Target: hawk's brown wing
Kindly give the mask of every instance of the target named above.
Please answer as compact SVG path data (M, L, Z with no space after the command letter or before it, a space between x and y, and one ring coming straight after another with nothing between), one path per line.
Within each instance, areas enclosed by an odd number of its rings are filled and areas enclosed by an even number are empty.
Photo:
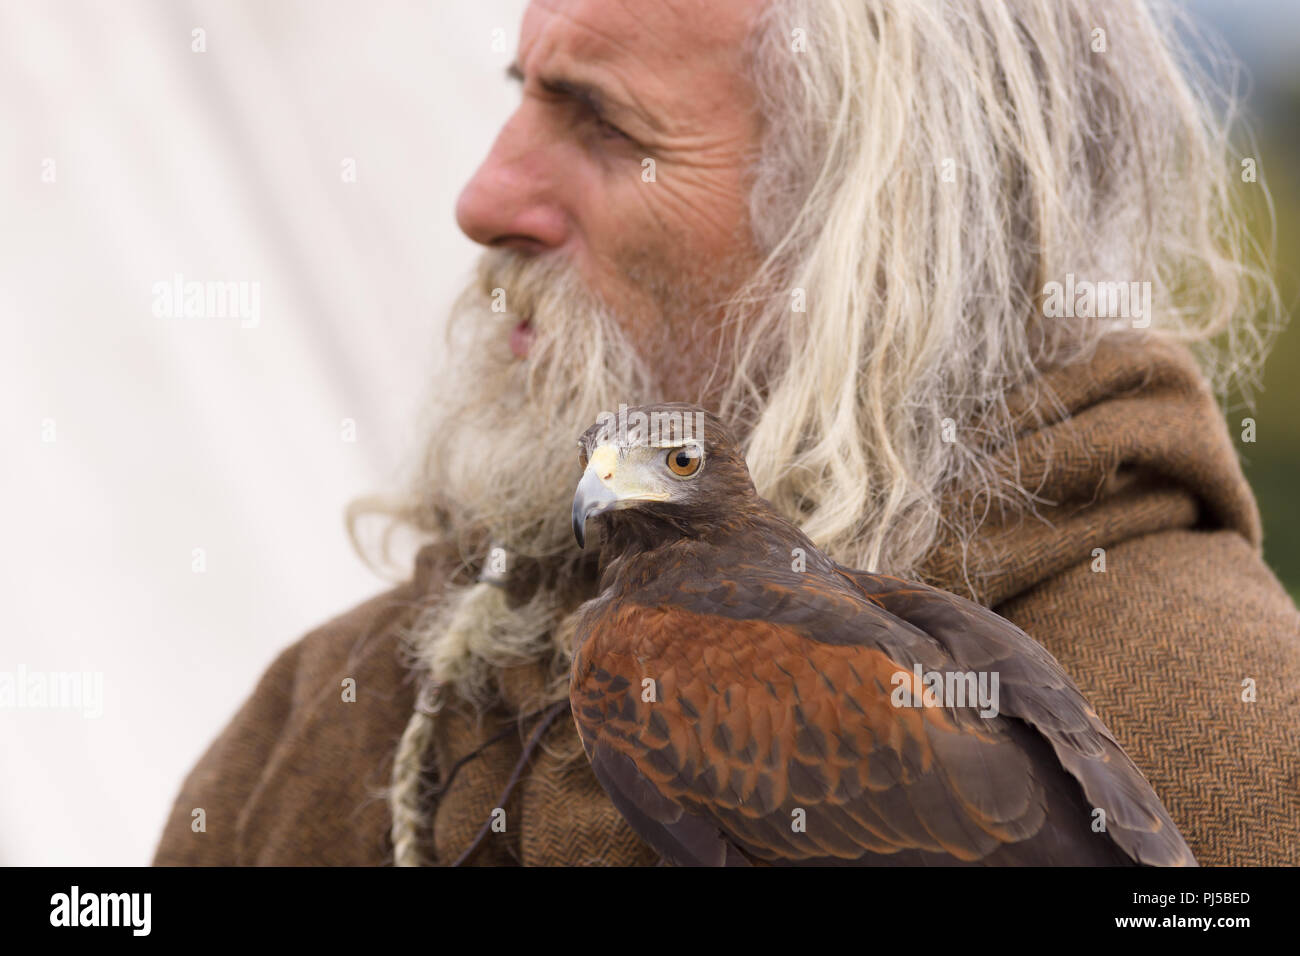
M744 566L725 580L659 578L641 590L652 601L595 601L579 631L586 636L575 662L571 704L596 776L635 829L670 860L711 864L747 857L774 862L1194 862L1159 801L1050 655L1003 619L942 593L879 587L887 596L833 586L807 575L780 576ZM915 662L928 671L999 669L1011 685L1011 718L981 719L974 709L899 708L890 701L899 674L910 684ZM1093 832L1096 808L1106 810L1108 831Z
M745 857L772 862L1122 862L1127 858L1105 834L1094 833L1082 793L1038 735L1014 719L982 719L971 709L894 707L890 700L899 674L910 684L914 662L931 671L958 666L942 644L861 593L796 574L784 579L749 567L720 585L701 577L647 581L644 603L603 599L592 604L579 631L586 637L575 660L572 700L575 719L597 777L641 836L675 862L721 863Z
M1079 782L1091 806L1105 809L1107 832L1132 859L1150 865L1197 865L1193 855L1142 773L1126 754L1055 658L1022 630L985 607L947 592L898 578L839 567L839 571L854 582L866 598L936 640L961 670L985 670L1000 674L1000 711L1033 727L1048 742L1063 767Z

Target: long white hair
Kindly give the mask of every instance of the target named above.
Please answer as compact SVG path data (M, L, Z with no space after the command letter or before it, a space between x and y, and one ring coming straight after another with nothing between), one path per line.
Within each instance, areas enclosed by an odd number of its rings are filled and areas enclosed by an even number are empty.
M944 491L961 482L985 492L985 500L1023 497L1033 491L995 482L987 452L1010 439L1007 389L1033 384L1041 370L1085 359L1101 339L1150 323L1146 333L1191 343L1214 387L1248 386L1276 325L1275 291L1236 209L1263 185L1242 181L1242 158L1230 142L1238 105L1233 75L1217 82L1194 57L1231 68L1162 2L1078 0L773 0L756 35L754 73L767 123L750 206L768 260L738 304L736 320L747 328L722 414L745 423L755 486L837 559L861 568L914 572L946 521L969 530L971 516L942 513ZM1044 316L1043 289L1072 275L1091 282L1149 283L1153 314L1138 321Z

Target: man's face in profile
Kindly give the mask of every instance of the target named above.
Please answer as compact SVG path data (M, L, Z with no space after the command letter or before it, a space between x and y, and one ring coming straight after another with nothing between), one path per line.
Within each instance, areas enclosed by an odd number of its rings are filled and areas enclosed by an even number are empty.
M463 232L485 247L477 281L463 292L448 321L454 342L437 377L422 486L450 532L507 539L521 554L578 555L565 517L576 465L574 441L600 411L652 401L711 401L727 383L729 353L741 332L722 320L730 300L759 262L748 206L750 177L762 126L745 58L761 5L753 0L639 4L590 0L536 0L526 12L511 75L522 83L521 101L458 200L456 215Z
M755 0L698 0L649 4L600 0L535 0L526 11L511 76L522 83L522 100L459 199L456 212L460 227L476 243L568 271L586 294L606 307L662 386L680 392L664 398L690 398L700 368L712 361L719 302L735 289L755 254L748 225L746 169L759 140L759 121L743 60L746 40L760 6ZM508 336L513 354L523 359L552 316L520 314L507 286L501 285L516 321Z

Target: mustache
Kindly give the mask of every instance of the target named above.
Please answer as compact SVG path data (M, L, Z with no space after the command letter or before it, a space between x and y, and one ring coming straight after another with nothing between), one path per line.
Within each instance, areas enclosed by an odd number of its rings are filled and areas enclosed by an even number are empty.
M512 250L490 250L479 259L477 280L466 287L448 322L449 341L442 369L431 384L437 397L428 460L440 476L440 488L458 500L463 513L531 513L545 498L558 495L568 481L579 435L600 411L651 398L658 388L610 310L589 293L566 261L525 256ZM510 350L506 333L523 318L531 318L535 332L528 354L521 359ZM475 451L472 472L449 468L446 447Z
M532 320L536 324L551 324L564 314L603 311L603 304L585 287L573 266L564 259L529 255L508 249L487 250L480 258L477 267L477 293L493 314L506 317L502 321Z

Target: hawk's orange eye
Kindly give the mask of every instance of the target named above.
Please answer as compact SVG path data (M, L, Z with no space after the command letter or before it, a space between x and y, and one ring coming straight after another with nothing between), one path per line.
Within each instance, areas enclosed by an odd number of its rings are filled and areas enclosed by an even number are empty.
M697 473L702 461L701 452L698 446L683 446L669 451L666 459L669 469L676 475L680 477L689 477Z

